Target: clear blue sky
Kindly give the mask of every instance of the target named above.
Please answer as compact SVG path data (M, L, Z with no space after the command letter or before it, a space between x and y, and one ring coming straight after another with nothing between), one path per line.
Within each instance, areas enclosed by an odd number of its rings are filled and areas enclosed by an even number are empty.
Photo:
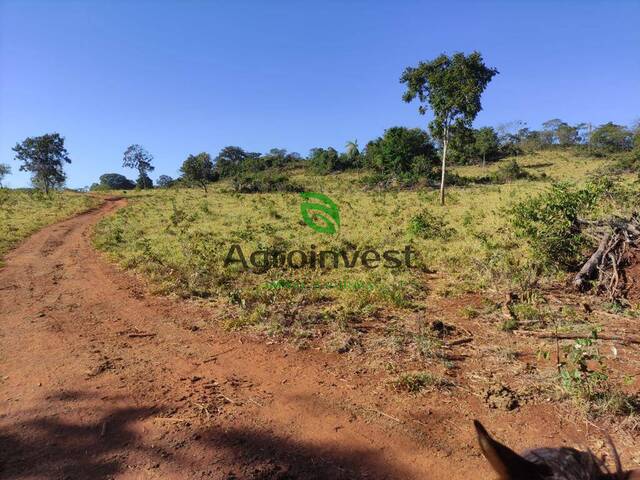
M0 1L0 162L11 164L15 173L7 179L12 187L29 185L28 175L19 172L10 147L27 137L55 131L65 136L73 164L67 167L69 187L87 186L105 172L135 173L121 169L122 153L130 143L140 143L156 157L154 178L161 174L175 175L186 154L207 151L215 155L224 145L238 145L255 152L280 147L306 154L311 147L331 145L341 149L347 140L356 139L363 145L392 125L424 126L429 119L418 115L416 105L402 103L399 77L404 68L442 53L481 51L487 63L501 71L486 91L477 125L494 125L520 119L535 127L555 116L569 122L613 122L629 124L640 116L640 1L506 1L502 2L388 1L144 1Z

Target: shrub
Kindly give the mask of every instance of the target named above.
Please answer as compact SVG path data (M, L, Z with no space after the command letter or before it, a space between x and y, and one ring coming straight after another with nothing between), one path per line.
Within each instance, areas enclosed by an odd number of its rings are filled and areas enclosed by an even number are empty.
M496 183L506 183L521 179L532 179L537 178L520 166L514 158L512 160L503 165L501 165L497 171L492 174L492 181Z
M280 192L299 192L303 190L301 186L291 182L285 175L261 174L250 174L246 173L238 175L233 178L233 188L236 193L257 193Z
M447 239L455 234L455 229L449 227L447 222L443 215L434 214L427 209L423 209L422 211L411 218L409 224L409 232L422 238L427 239L434 239L438 238L443 239Z
M632 151L619 154L609 169L610 172L615 174L628 173L636 173L640 174L640 145L637 145Z
M522 201L514 206L510 211L512 224L517 235L527 239L536 254L540 255L546 263L566 269L574 268L582 256L583 250L589 243L581 231L579 217L588 213L593 208L600 197L610 186L603 182L595 183L591 182L582 188L576 188L567 183L559 183L552 185L548 191L536 197Z

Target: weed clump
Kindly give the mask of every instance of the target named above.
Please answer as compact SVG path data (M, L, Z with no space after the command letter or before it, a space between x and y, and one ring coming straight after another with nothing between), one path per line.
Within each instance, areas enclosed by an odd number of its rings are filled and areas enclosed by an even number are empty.
M427 209L423 209L421 212L411 217L409 224L409 232L424 239L439 239L446 240L452 237L456 232L455 228L450 227L443 215L439 215L431 212Z
M626 394L613 384L611 380L603 358L598 349L597 338L597 333L595 329L590 337L577 339L571 345L564 347L565 361L560 367L560 382L563 392L584 408L591 414L597 416L603 415L626 416L640 414L640 397Z
M512 158L512 160L500 166L498 170L492 174L491 179L494 183L506 183L518 180L532 180L538 178L529 172L518 164L516 160Z
M429 372L409 372L401 375L393 382L394 386L397 391L413 393L418 393L423 390L430 387L435 388L443 388L451 386L451 382L441 377L435 375Z

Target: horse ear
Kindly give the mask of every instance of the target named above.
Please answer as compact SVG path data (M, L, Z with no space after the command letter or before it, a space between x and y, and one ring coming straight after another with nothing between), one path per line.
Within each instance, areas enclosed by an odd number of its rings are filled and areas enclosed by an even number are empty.
M525 479L532 480L540 478L542 467L531 462L522 457L504 445L493 439L479 421L474 420L474 424L477 434L480 447L485 457L489 462L497 474L500 480L514 480Z

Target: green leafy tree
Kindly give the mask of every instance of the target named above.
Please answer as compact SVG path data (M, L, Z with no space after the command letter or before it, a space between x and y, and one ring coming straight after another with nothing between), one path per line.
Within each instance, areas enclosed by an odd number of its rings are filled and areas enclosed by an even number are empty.
M542 143L545 147L550 146L557 143L557 129L565 123L557 118L555 118L542 123L542 130L539 134L539 138L541 139Z
M410 129L403 127L393 127L386 130L383 136L367 144L365 154L365 164L379 173L389 176L397 176L406 174L425 175L430 176L437 159L436 151L427 132L418 128Z
M64 163L71 163L69 156L64 144L65 139L57 133L53 133L35 137L29 137L14 147L15 159L21 162L20 170L31 172L32 176L32 182L36 187L41 188L48 194L51 189L59 187L65 184L66 176L63 169Z
M440 203L444 205L447 150L453 127L458 126L470 127L473 121L481 110L481 96L488 84L498 71L485 65L480 52L474 52L467 56L462 53L456 53L450 57L444 54L429 62L420 62L417 67L407 67L399 80L406 85L407 89L403 96L403 101L410 102L416 98L420 101L419 114L425 114L429 107L433 112L434 118L429 125L432 135L442 143L442 158L440 196Z
M633 142L632 133L626 127L609 122L599 127L592 132L590 136L590 145L602 152L607 153L621 152L632 148Z
M107 173L99 176L99 183L92 185L92 190L130 190L135 188L136 184L132 181L127 178L123 175L115 173Z
M167 188L171 187L174 183L175 181L171 176L165 175L160 175L158 178L157 182L157 186L160 188Z
M545 146L548 145L559 145L564 147L578 144L580 137L579 130L583 125L576 126L572 126L561 120L556 118L542 123L543 129L541 133L541 137L544 141Z
M447 160L449 164L467 164L477 160L480 156L475 144L475 129L464 126L457 126L452 129L449 142L447 156Z
M272 148L269 152L259 157L262 165L262 169L277 168L283 168L294 163L302 160L301 155L295 152L287 152L287 149Z
M5 177L11 173L11 168L9 165L0 163L0 187L2 187L2 182Z
M136 184L137 188L141 189L152 188L153 185L151 180L148 176L148 172L152 172L154 168L152 164L153 156L141 146L137 144L133 144L126 149L123 158L123 167L130 168L137 170L139 174Z
M261 154L257 153L247 152L241 148L236 146L228 146L223 148L214 160L215 165L215 169L220 178L230 177L238 174L242 171L247 169L247 161L252 162L259 158Z
M361 154L358 144L357 140L353 140L345 143L344 163L349 167L355 167L359 165Z
M141 173L143 174L140 174L136 181L136 188L141 189L152 189L153 187L153 183L152 179L145 173Z
M556 137L559 145L564 147L571 146L578 144L580 140L580 136L578 127L569 125L563 122L556 130Z
M331 172L339 169L340 163L340 155L332 146L326 149L322 148L314 148L310 151L309 160L309 166L314 173L325 175Z
M203 152L196 155L189 155L188 157L183 163L180 169L184 179L189 183L199 185L207 194L207 187L208 183L217 180L218 176L214 170L214 166L210 154Z
M482 159L482 166L485 167L487 158L494 158L498 155L500 146L499 144L498 135L492 127L484 127L474 131L475 148Z

